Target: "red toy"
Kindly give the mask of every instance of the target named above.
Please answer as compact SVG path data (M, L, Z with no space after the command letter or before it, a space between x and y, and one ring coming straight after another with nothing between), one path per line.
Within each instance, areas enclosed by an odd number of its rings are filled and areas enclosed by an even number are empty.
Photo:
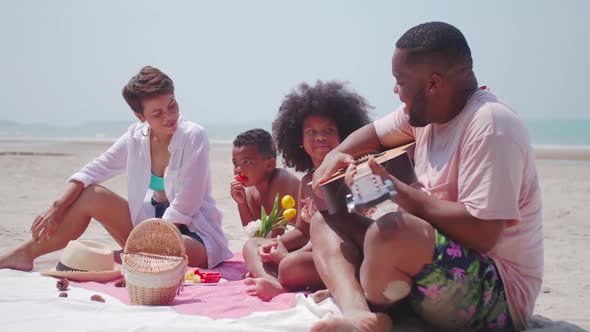
M200 276L202 284L203 283L216 283L220 281L221 277L220 273L215 271L207 272L201 272L198 268L194 270L194 274Z

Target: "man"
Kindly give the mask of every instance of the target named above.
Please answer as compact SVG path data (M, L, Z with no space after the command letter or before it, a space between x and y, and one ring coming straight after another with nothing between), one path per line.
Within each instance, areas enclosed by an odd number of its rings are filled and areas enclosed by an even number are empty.
M367 150L398 146L416 140L414 160L418 183L412 186L406 185L390 175L372 159L368 161L374 173L392 180L398 192L392 199L404 212L387 214L375 221L355 215L316 215L311 224L314 261L321 277L343 313L343 317L319 322L313 330L387 331L393 324L387 314L370 312L368 303L382 308L406 298L415 312L432 325L442 328L477 331L522 329L531 314L542 281L543 255L540 190L529 137L521 122L512 110L485 87L479 88L472 67L471 51L462 33L450 24L431 22L412 27L397 41L391 67L396 81L394 90L404 105L391 114L354 132L337 148L328 154L314 175L313 184L315 189L338 168L351 164L354 155ZM347 183L351 182L356 168L348 166Z

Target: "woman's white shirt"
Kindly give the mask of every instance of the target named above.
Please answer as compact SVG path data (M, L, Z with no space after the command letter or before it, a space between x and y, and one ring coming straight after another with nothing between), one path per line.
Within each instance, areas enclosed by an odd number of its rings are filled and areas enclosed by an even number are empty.
M187 225L189 230L198 234L203 240L208 256L208 267L213 267L233 256L228 246L228 241L221 227L222 216L211 194L211 179L209 159L210 146L205 130L198 124L184 120L179 116L178 125L169 145L170 159L164 174L165 193L170 203L162 218L171 222ZM147 123L136 123L105 152L68 179L82 182L85 186L100 183L126 171L128 178L128 201L131 219L134 227L146 219L155 217L155 209L151 204L152 190L148 188L151 176L150 138Z

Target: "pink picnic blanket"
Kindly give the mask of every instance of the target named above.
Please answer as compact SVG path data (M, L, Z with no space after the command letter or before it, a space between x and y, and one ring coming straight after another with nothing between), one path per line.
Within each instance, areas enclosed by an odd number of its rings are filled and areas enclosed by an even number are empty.
M277 296L270 301L264 302L257 297L248 295L243 280L247 270L245 263L241 254L235 254L235 256L212 270L220 273L222 278L228 281L214 285L186 285L183 290L176 297L171 307L179 313L192 315L207 316L214 319L225 318L239 318L247 316L254 312L263 311L274 311L290 309L294 306L295 293L285 293ZM129 303L127 289L115 287L113 281L108 283L87 282L83 283L74 282L70 285L107 294L120 300L124 303Z

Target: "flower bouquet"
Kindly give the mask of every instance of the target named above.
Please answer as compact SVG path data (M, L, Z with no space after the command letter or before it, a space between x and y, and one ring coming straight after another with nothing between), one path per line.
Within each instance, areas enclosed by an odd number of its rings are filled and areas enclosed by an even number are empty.
M279 202L280 194L277 192L272 211L268 215L262 205L261 208L261 216L260 220L250 222L245 228L246 232L252 237L259 237L266 238L275 230L285 230L289 220L295 217L298 211L294 208L295 204L295 201L291 195L285 195L280 201L281 206L279 209Z

